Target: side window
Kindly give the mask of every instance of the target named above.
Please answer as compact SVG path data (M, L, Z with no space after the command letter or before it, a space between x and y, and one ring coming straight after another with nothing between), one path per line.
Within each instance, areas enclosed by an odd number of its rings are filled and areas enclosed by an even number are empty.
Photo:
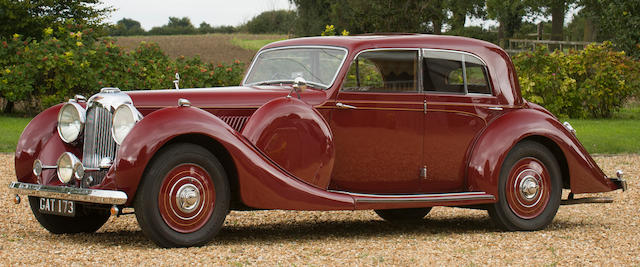
M361 53L352 63L346 77L341 90L346 91L375 92L417 92L417 73L418 51L408 50L376 50Z
M484 64L477 58L466 54L443 51L425 51L423 63L423 85L425 91L461 94L471 93L488 94L492 94L487 81L488 76Z

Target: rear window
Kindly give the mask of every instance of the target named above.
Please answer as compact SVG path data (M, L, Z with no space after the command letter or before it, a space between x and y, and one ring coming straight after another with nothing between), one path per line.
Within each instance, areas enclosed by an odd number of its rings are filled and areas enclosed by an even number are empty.
M459 94L465 94L469 93L478 94L491 94L486 67L481 60L473 56L463 53L444 51L439 51L425 50L423 61L423 82L424 90L428 92L433 92Z

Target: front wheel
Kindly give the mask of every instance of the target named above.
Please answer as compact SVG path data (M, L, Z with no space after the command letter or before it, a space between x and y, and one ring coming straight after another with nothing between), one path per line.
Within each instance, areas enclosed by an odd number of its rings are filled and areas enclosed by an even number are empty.
M556 158L546 147L539 143L526 141L517 145L509 152L501 169L498 187L498 202L488 207L489 215L498 226L506 230L515 231L529 231L542 229L551 223L560 205L562 189L561 173Z
M162 247L183 247L204 245L212 239L221 228L229 208L230 195L228 181L223 167L214 155L207 150L199 146L191 144L173 144L159 152L158 156L150 163L141 183L134 204L136 217L144 234L158 245Z

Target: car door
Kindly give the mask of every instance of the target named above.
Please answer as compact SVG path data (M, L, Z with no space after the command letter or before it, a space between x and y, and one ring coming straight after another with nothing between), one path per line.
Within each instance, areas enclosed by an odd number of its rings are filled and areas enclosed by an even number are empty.
M423 152L424 96L419 91L418 74L419 64L418 49L376 49L360 53L353 62L338 94L330 122L334 136L336 152L335 162L330 189L362 193L420 193L420 170L422 166Z
M476 137L485 127L487 123L487 117L496 107L497 99L493 96L486 67L482 60L475 56L467 53L452 51L424 49L422 64L422 83L427 105L427 111L424 117L424 163L426 167L426 176L423 182L423 191L430 192L459 192L465 188L465 180L467 161L467 156Z

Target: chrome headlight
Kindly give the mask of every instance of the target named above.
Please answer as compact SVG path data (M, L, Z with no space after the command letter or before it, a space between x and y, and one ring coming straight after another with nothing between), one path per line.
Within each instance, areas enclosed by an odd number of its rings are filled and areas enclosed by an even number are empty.
M85 122L85 109L77 103L73 102L69 102L64 104L60 110L58 116L58 121L57 128L60 138L66 143L71 143L77 140L80 136L83 130Z
M133 105L129 104L123 104L118 107L114 113L113 118L112 128L111 130L113 138L119 146L128 134L134 126L142 117L142 116Z
M57 163L57 171L58 179L63 183L68 183L73 178L80 180L84 175L84 168L81 162L76 156L69 152L65 152L58 158Z

